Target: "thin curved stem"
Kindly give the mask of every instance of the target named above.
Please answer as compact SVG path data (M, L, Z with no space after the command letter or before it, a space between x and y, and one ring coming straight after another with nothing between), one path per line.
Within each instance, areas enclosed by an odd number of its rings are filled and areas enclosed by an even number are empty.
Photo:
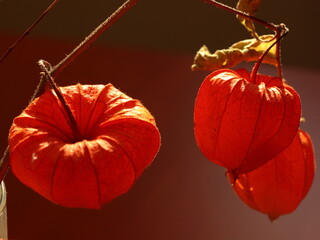
M284 24L280 24L277 31L277 37L275 42L271 44L265 52L260 56L258 60L255 64L251 73L250 79L251 79L253 83L256 83L256 78L258 70L263 60L263 59L272 48L273 47L277 44L277 47L283 37L286 36L289 31L289 30ZM278 65L277 67L279 75L279 76L282 80L282 72L280 60L280 56L277 56ZM277 51L280 51L279 47ZM279 53L278 53L279 55L281 54Z
M55 0L38 18L33 24L29 26L25 32L14 42L12 46L10 46L6 52L0 57L0 64L10 53L33 29L47 14L60 0Z
M281 58L281 41L278 41L276 45L276 49L277 65L278 77L282 79L283 77L282 67ZM277 32L277 38L281 38L281 34L282 34L281 32ZM285 27L286 29L284 35L286 35L288 33L289 29Z
M288 32L289 31L287 27L283 24L274 24L255 17L236 9L229 6L221 3L214 0L203 0L203 1L216 6L243 17L253 21L275 32L275 36L274 37L276 40L260 57L256 64L255 65L251 74L251 80L255 81L258 69L263 59L273 46L276 44L276 57L277 65L278 77L282 79L282 75L281 54L281 48L280 41Z
M128 0L121 6L109 17L103 22L88 36L68 55L60 62L55 66L54 66L50 72L50 74L53 78L57 76L64 68L68 66L70 62L71 62L78 56L87 48L106 30L112 25L130 9L140 0Z
M10 166L8 158L9 154L9 145L8 145L2 156L1 160L0 161L0 182L3 180L8 172ZM45 85L47 81L43 74L41 76L40 81L34 93L29 102L30 103L43 93L44 89L45 89Z
M50 74L50 64L44 60L40 60L38 63L41 68L44 72L46 78L56 95L67 115L67 117L69 121L69 125L72 131L73 135L73 141L77 141L81 139L81 136L79 128L75 118L71 110L69 105L66 101L61 91Z
M4 152L2 157L0 161L0 167L1 165L0 172L0 183L3 180L7 173L9 169L9 163L8 159L9 151L9 146L7 146L6 150Z

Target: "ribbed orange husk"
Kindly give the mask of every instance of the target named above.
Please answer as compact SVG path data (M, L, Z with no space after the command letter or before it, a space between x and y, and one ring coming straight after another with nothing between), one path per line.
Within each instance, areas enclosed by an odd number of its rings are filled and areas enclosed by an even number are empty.
M214 72L207 76L200 87L195 103L194 112L194 130L197 143L203 154L211 161L226 168L236 174L249 172L261 166L270 160L282 151L291 143L297 132L299 126L301 114L301 109L300 98L293 88L283 83L282 79L258 74L255 82L251 82L249 74L246 70L242 69L235 71L227 69L223 69Z
M85 208L99 208L106 203L129 190L135 181L152 161L158 152L160 145L160 135L153 117L149 112L140 102L129 97L115 88L111 84L105 85L78 85L62 87L61 91L73 114L80 130L81 139L75 139L68 123L66 112L53 92L49 90L31 103L19 116L15 118L9 134L10 154L11 167L15 175L25 184L52 202L68 207Z
M268 215L271 220L277 219L281 215L290 213L296 209L308 192L312 184L315 171L315 164L312 143L309 135L301 130L299 130L297 135L291 144L283 152L263 166L249 173L239 175L235 181L229 174L229 179L233 185L235 191L241 199L243 201L250 207Z

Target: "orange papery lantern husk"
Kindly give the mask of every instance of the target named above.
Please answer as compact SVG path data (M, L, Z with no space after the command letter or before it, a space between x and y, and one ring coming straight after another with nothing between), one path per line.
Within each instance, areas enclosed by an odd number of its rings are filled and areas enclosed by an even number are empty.
M79 128L81 139L75 139L71 130L65 110L52 90L47 90L38 98L33 101L19 116L15 118L9 134L10 160L12 170L21 182L28 186L52 202L68 207L85 208L99 208L116 197L128 191L147 166L152 162L160 147L160 135L153 116L149 112L140 102L129 97L111 85L81 85L77 85L60 88L62 94L70 108Z
M281 153L273 159L261 167L249 173L237 175L239 177L235 180L232 175L229 175L229 179L233 186L233 188L242 201L252 208L268 215L271 220L275 220L281 215L290 213L294 211L305 197L311 186L314 178L315 166L314 156L312 143L309 135L301 130L299 130L297 135L291 144Z
M299 96L293 88L284 83L282 79L274 77L258 74L256 79L250 79L249 73L243 69L235 70L223 69L214 72L207 76L201 85L196 98L194 110L194 130L197 143L203 154L211 161L228 169L228 171L238 174L249 172L263 165L281 152L291 143L297 132L299 126L301 114L301 106Z

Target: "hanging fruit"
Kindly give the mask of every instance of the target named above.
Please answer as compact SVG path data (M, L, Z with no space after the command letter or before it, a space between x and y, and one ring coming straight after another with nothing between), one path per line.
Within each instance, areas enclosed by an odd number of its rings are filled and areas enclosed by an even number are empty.
M194 108L194 131L197 144L204 155L213 162L226 168L228 177L234 189L240 198L250 207L268 215L271 221L296 209L311 187L314 176L315 166L312 143L309 135L299 129L301 114L301 107L299 95L283 80L280 53L280 41L288 32L288 28L283 24L273 24L252 16L257 12L261 0L239 0L236 9L223 4L214 0L202 0L208 3L233 13L251 34L253 38L236 42L227 49L217 50L212 54L205 45L197 52L191 70L204 70L215 71L206 77L199 89ZM277 77L262 75L257 72L262 63L267 63L275 66L278 73ZM244 61L255 63L251 74L244 69L228 70ZM254 22L274 31L274 35L260 35L255 31Z
M10 164L13 172L23 183L53 202L67 207L88 208L99 208L116 197L128 191L132 185L156 156L160 146L160 134L156 126L154 118L140 102L129 97L110 85L79 85L60 88L55 84L54 79L60 72L72 62L107 29L140 0L127 0L109 17L104 21L62 60L53 67L47 62L40 60L39 64L43 71L37 88L28 107L14 121L9 133L9 146L4 153L0 163L0 180L3 179L9 167L7 156L10 151ZM44 16L44 12L16 42L13 46L19 43ZM48 82L52 90L44 89ZM10 51L7 52L0 61L4 59ZM56 1L46 11L50 10Z
M53 202L67 207L88 208L99 208L106 203L129 190L143 171L152 161L159 150L160 142L160 135L153 117L140 102L129 97L115 88L111 84L105 85L79 85L60 88L63 97L73 116L75 121L71 122L68 112L55 93L48 89L41 96L33 101L19 116L15 118L9 134L10 156L11 167L13 172L23 183Z
M201 48L195 57L192 70L216 70L206 77L200 87L195 101L194 114L194 131L197 144L204 155L211 161L226 168L234 175L250 172L268 162L286 148L292 141L298 131L301 115L301 106L299 96L294 89L285 83L282 77L282 73L280 57L280 41L288 32L288 28L283 24L276 25L253 17L260 4L260 0L254 1L240 0L235 9L214 0L204 0L204 1L234 13L254 38L237 42L227 49L218 50L212 55L206 47ZM277 66L278 77L259 74L258 69L262 63L268 63ZM231 70L226 67L233 67L243 61L256 61L251 74L244 69ZM274 31L274 35L259 36L255 30L254 21Z
M298 133L291 144L280 154L263 166L249 173L244 174L240 174L236 180L229 174L230 183L234 183L233 188L242 201L252 208L268 215L271 220L275 220L281 215L290 213L295 210L306 195L311 187L314 176L315 166L312 143L308 134L299 129Z
M234 71L227 69L223 69L214 72L207 76L200 87L195 103L194 112L194 128L196 140L199 147L202 152L209 160L226 168L236 174L245 173L253 170L263 165L285 149L292 141L296 134L298 129L301 115L301 109L299 96L291 87L284 83L280 78L257 74L256 78L252 79L247 71L243 69Z

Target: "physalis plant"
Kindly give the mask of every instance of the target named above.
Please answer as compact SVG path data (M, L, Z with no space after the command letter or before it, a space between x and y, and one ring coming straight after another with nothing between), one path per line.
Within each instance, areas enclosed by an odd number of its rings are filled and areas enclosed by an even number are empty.
M207 47L203 46L196 55L192 69L213 71L205 79L201 85L195 101L194 112L194 133L198 146L207 159L227 169L227 174L233 188L242 201L250 207L268 215L271 220L277 219L280 215L292 212L306 195L312 184L315 168L312 143L308 134L299 129L301 114L300 98L296 91L283 80L280 59L280 40L287 34L288 30L284 24L277 25L268 23L253 16L260 4L260 0L239 0L236 10L213 0L204 0L204 1L235 13L240 21L249 31L254 38L237 42L227 49L219 50L211 54ZM275 65L278 71L278 76L269 76L257 73L262 62ZM274 31L274 35L268 35L258 36L254 26L254 21ZM250 73L244 69L231 70L231 68L244 61L254 61L255 65Z

